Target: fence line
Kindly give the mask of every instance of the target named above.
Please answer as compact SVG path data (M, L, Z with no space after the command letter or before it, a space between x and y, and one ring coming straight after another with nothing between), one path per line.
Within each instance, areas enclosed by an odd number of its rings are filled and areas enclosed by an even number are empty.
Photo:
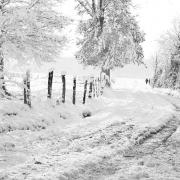
M97 98L101 95L103 94L104 85L105 83L105 79L101 79L100 77L95 77L83 78L83 80L82 82L82 78L77 78L75 77L71 79L72 84L72 88L70 88L72 91L72 104L74 104L75 105L77 101L77 92L79 93L80 92L82 93L82 104L86 104L87 100L87 98L91 99L93 98ZM48 74L48 76L42 76L42 78L43 79L38 79L38 83L36 86L37 89L37 86L42 87L38 85L42 82L40 81L45 82L45 79L43 78L46 78L48 83L47 84L46 86L47 90L47 98L50 99L52 98L53 89L53 85L61 84L62 85L62 89L61 90L59 86L59 92L61 92L61 96L62 100L61 101L62 103L66 103L66 96L67 84L68 86L67 81L69 82L71 81L67 80L65 73L59 76L54 76L54 71L50 71ZM23 86L21 84L21 87L23 87L23 93L24 104L27 104L30 108L31 106L31 100L32 96L31 92L32 84L30 80L30 73L28 70L23 78ZM82 91L77 91L78 90L78 87L82 89ZM11 79L16 77L11 76ZM14 81L17 86L18 84L18 83ZM60 80L58 80L54 78L58 78ZM13 81L6 81L9 82L13 82ZM19 75L18 73L18 77L20 77ZM53 81L54 79L54 83ZM88 90L89 88L89 92Z

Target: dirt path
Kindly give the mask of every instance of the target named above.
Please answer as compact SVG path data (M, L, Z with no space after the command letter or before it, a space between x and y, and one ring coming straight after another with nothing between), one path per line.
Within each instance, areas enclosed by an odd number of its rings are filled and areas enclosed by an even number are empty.
M168 123L165 127L156 133L144 140L141 144L132 146L124 152L120 150L116 152L113 156L108 157L104 157L104 159L96 164L88 164L80 169L76 172L69 174L64 175L70 179L110 179L153 179L155 180L160 179L164 179L164 175L163 173L161 178L161 172L167 174L167 179L175 180L180 178L180 168L178 163L180 163L180 147L176 147L176 151L170 139L171 136L175 131L177 127L177 121L173 119L173 120ZM170 166L170 172L163 172L163 166L165 166L165 162L167 166ZM151 174L152 169L155 173L157 174ZM156 171L158 168L161 169L160 172ZM120 139L116 138L116 142ZM133 172L134 168L137 169Z
M171 119L163 126L159 129L154 132L147 134L146 133L141 135L142 137L140 141L136 141L132 146L125 150L121 150L120 146L118 147L113 147L117 150L114 155L104 157L101 161L96 164L87 164L76 172L64 174L67 179L73 179L90 180L97 179L102 180L106 179L108 180L112 179L117 180L138 180L142 179L153 180L180 180L180 147L170 138L180 125L180 107L176 106L177 110L177 114ZM111 145L113 141L118 141L117 145L122 143L121 139L125 139L123 137L126 133L126 137L131 138L131 132L133 131L133 127L120 124L115 126L111 129L105 129L104 133L110 130L110 131L116 129L116 132L108 139L106 139L106 143Z

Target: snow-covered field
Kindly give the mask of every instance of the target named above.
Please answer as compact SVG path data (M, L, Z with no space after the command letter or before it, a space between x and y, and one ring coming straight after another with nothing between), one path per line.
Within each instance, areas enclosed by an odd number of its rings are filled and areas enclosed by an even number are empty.
M46 100L46 92L43 91L45 87L39 86L39 90L34 92L33 105L32 110L25 106L22 101L16 100L0 100L0 179L13 179L64 180L78 179L91 180L103 179L126 180L137 180L141 179L156 180L179 180L180 178L180 108L180 103L178 99L174 97L168 97L164 91L154 90L150 87L144 84L144 80L134 79L116 79L113 80L112 89L105 89L103 96L97 99L89 100L86 105L82 105L81 101L75 106L71 104L70 98L66 104L56 105L57 96L54 96L52 100ZM91 112L92 116L87 118L82 117L83 112ZM38 88L35 83L34 87Z

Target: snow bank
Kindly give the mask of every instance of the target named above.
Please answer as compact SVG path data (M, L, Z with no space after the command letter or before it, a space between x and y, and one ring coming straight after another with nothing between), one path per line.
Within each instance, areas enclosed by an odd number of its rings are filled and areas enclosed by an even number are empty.
M163 94L168 95L175 97L180 98L180 91L176 90L169 89L165 88L155 88L154 91L160 94L161 94L165 95Z
M82 115L83 111L88 111L89 107L78 105L80 106L75 106L71 104L66 104L56 105L56 103L52 101L41 101L40 99L37 101L33 101L33 106L31 109L26 105L24 105L22 101L12 100L1 100L0 105L0 133L7 132L15 130L36 130L45 129L49 126L53 124L57 124L57 123L62 126L82 120Z

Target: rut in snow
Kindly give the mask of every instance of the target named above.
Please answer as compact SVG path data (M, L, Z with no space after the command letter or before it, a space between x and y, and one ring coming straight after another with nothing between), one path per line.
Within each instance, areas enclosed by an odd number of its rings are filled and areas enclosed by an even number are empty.
M155 150L156 149L160 147L160 146L164 146L167 141L173 134L177 129L179 123L176 117L172 117L174 118L170 120L164 125L155 131L151 132L147 135L143 136L143 137L140 142L139 144L139 142L134 146L131 147L125 152L124 157L132 157L143 156L148 154L152 154Z
M111 136L107 137L103 142L110 146L115 142L117 142L114 144L120 147L113 147L117 149L116 150L115 154L108 156L103 157L101 161L97 163L91 163L87 164L76 171L69 173L65 173L64 176L69 179L79 179L83 180L92 179L104 179L109 178L115 174L119 171L125 172L128 170L129 166L133 165L134 161L138 161L140 159L144 156L152 155L158 148L165 147L168 140L176 130L179 124L178 118L174 116L173 118L168 121L165 125L163 125L154 131L145 132L144 137L141 133L141 140L135 141L135 143L131 146L125 150L121 150L121 145L123 142L122 140L124 135L130 139L131 138L131 134L134 130L133 126L126 125L126 123L122 124L115 124L114 127L109 127L102 132L96 132L101 133L106 132L105 135L101 134L101 137L106 137L106 133L113 130L114 133L111 133ZM149 175L143 174L140 176L143 178L149 178ZM94 146L100 145L103 141L97 142ZM126 179L131 178L126 175ZM90 137L85 138L92 138L92 136L88 136ZM123 174L121 178L124 178Z

